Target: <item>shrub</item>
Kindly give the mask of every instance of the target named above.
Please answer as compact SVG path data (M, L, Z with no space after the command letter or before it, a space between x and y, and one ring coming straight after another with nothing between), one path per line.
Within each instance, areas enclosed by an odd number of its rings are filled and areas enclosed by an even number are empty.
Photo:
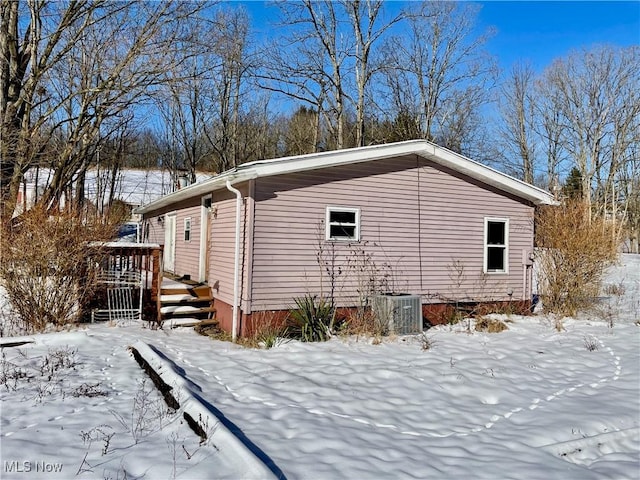
M3 227L1 247L0 280L6 290L13 309L20 318L28 331L41 331L49 324L59 326L78 320L82 312L82 302L88 298L97 285L94 273L87 260L87 242L108 240L115 235L118 223L116 219L89 218L75 212L57 212L53 215L42 206L36 206L24 214L12 225ZM100 254L98 247L91 252L98 261Z
M297 308L290 311L289 322L289 329L292 335L297 337L306 342L319 341L325 341L331 336L335 314L335 308L333 304L325 299L307 294L303 297L294 298Z
M388 319L381 319L369 308L359 307L350 311L342 325L341 332L348 335L354 335L358 336L363 335L367 336L382 337L388 335L389 332Z
M591 336L585 336L583 339L585 348L589 351L594 351L598 350L598 343L597 339Z
M432 349L434 345L434 340L430 337L428 336L426 332L422 332L420 339L421 347L423 351L427 351Z
M539 248L535 254L540 276L540 287L545 311L561 315L574 316L579 310L592 306L597 298L605 268L614 263L617 257L617 246L613 224L600 216L592 215L588 207L584 202L569 200L562 205L543 207L538 211L536 219L536 243Z
M289 332L287 327L282 321L266 312L258 312L252 317L253 323L249 336L241 338L241 344L250 348L262 348L269 349L278 346L287 341L286 338Z
M502 321L481 316L476 319L475 326L475 331L481 331L489 333L498 333L508 329L507 325Z

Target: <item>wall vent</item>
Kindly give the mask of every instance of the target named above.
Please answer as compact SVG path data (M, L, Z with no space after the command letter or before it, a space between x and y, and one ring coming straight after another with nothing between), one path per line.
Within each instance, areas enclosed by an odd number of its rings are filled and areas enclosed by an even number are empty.
M421 302L421 297L417 295L400 294L402 295L378 295L373 297L372 302L372 310L377 320L389 326L389 332L402 335L419 333L423 331L423 324Z

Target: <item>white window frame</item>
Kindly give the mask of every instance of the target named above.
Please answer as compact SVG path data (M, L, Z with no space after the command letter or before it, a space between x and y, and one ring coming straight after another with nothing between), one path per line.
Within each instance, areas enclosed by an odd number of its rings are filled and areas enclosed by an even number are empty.
M484 247L484 255L483 272L487 274L509 274L509 218L497 217L484 217L484 235L483 239ZM488 244L488 234L489 222L496 222L504 223L504 244ZM488 254L489 248L503 248L503 256L504 268L500 270L488 270Z
M360 241L360 209L358 208L337 206L326 206L325 229L325 238L327 241L342 242L356 242ZM354 226L354 237L331 237L331 226L342 226L340 225L350 226ZM332 222L330 221L332 212L349 213L353 213L355 218L355 223L346 223Z
M192 221L191 217L187 217L185 218L184 219L184 223L183 238L185 242L191 242L192 226ZM187 238L187 233L188 235L189 238Z

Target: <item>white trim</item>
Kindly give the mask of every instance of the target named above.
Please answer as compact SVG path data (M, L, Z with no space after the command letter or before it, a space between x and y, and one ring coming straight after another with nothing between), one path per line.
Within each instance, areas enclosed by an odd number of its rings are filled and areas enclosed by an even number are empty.
M206 261L207 263L208 235L208 231L211 227L209 219L209 214L210 210L205 205L206 200L212 201L212 194L202 196L201 200L200 219L201 217L200 228L199 265L198 273L200 282L204 282L208 280L206 277L207 268Z
M175 255L177 236L177 216L176 211L173 211L165 214L164 227L165 240L164 247L164 251L163 268L166 268L170 272L175 273Z
M501 217L484 217L484 231L483 242L484 246L483 263L483 272L486 274L509 274L509 218ZM504 223L504 244L492 244L491 247L496 248L504 248L503 255L504 269L500 270L488 270L488 250L490 246L487 241L488 229L488 222L500 222Z
M226 188L227 182L235 184L257 178L319 169L380 160L397 157L416 155L461 173L500 190L531 202L536 205L552 204L556 203L551 194L537 187L533 186L425 140L413 140L382 145L378 145L258 161L244 164L205 181L193 184L136 209L135 213L144 214L171 205L176 202Z
M327 206L325 213L325 240L329 241L348 242L356 242L360 241L360 209L354 207L332 206ZM356 221L352 224L348 223L344 225L349 226L354 225L354 237L331 237L331 226L338 226L342 224L330 221L331 212L336 212L353 213Z

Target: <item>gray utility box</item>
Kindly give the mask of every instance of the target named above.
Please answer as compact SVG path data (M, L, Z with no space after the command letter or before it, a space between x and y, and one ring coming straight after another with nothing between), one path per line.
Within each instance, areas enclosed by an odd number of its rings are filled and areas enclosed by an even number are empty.
M388 324L389 332L402 335L419 333L423 331L423 326L421 302L421 298L419 295L399 294L389 294L385 295L377 295L372 298L372 310L377 320L384 324Z

